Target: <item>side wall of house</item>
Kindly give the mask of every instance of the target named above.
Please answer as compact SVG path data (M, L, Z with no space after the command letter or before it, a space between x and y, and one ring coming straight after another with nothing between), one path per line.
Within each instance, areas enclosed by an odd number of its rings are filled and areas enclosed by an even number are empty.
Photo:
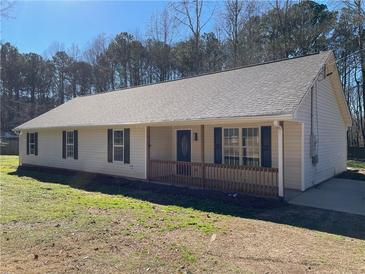
M26 155L26 131L22 132L20 136L20 155L22 164L26 164L43 166L61 168L121 176L140 178L145 179L146 162L145 127L143 126L130 127L130 164L125 164L121 162L108 163L107 158L107 128L84 128L80 129L74 128L67 130L78 130L78 159L68 158L62 159L62 129L34 130L38 132L38 155Z
M303 157L304 163L304 175L303 190L330 178L346 170L347 150L347 128L341 114L335 93L330 80L330 76L324 79L316 82L314 87L313 104L313 126L314 132L317 136L318 140L318 163L315 165L312 164L311 155L311 144L310 140L311 130L311 93L309 93L303 98L303 102L298 109L296 114L298 120L304 123L304 153Z
M284 150L284 188L289 189L301 190L302 181L302 149L301 151L302 144L301 140L302 134L302 124L295 122L289 122L285 121L283 126L284 132L283 148Z

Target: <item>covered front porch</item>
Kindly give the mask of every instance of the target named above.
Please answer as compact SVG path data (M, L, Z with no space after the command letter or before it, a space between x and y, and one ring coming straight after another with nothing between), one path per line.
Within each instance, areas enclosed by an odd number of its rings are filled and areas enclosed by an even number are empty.
M283 195L283 122L275 121L265 121L257 123L205 124L150 126L146 127L147 145L147 180L161 182L175 185L215 190L234 193L238 192L261 196L278 197Z

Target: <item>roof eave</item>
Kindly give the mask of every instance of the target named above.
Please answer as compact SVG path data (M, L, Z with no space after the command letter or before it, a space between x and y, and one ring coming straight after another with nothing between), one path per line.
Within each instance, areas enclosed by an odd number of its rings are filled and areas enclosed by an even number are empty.
M208 118L185 120L156 121L136 122L125 123L103 124L89 124L71 125L44 127L25 127L20 126L13 129L14 132L18 132L24 130L47 129L53 129L76 128L104 127L119 126L130 126L134 125L157 126L182 125L200 125L202 124L207 125L237 123L257 123L262 122L285 121L294 121L294 117L292 113L287 114L269 115L242 117L228 117L212 118Z

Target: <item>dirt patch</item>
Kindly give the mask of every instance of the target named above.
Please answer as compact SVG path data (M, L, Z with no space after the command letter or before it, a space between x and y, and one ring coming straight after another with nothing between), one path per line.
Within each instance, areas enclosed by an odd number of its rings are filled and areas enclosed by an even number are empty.
M109 214L107 210L99 208L90 208L86 211L92 215L104 215Z
M269 222L232 217L219 220L219 225L222 231L207 235L195 230L183 229L162 233L156 229L151 229L133 224L133 220L123 223L111 223L98 230L93 230L92 225L88 225L80 231L75 232L63 231L60 236L52 241L44 241L24 249L13 249L11 253L6 252L10 246L6 246L2 253L2 264L1 268L3 272L29 273L32 268L38 272L104 272L134 273L147 272L158 273L219 272L223 273L232 272L289 273L304 273L309 271L322 272L359 272L364 271L364 256L365 245L363 241ZM39 224L38 229L49 230L49 227Z

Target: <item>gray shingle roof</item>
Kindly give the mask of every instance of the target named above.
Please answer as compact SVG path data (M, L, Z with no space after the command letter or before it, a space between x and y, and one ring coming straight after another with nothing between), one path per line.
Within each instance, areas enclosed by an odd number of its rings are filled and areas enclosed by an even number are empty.
M292 114L305 94L316 75L325 62L331 52L324 52L314 55L236 69L173 81L157 84L143 86L100 94L76 98L65 103L17 127L16 130L23 129L57 127L87 126L129 124L193 120L241 117L266 116Z

